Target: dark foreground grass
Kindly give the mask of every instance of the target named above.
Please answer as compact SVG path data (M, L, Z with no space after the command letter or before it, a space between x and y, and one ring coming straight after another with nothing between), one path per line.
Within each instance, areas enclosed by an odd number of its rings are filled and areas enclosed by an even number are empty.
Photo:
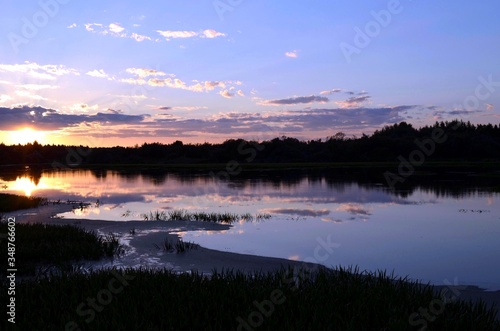
M0 193L0 212L10 212L24 209L35 208L39 206L47 203L47 199L39 197L33 197L19 196L17 195Z
M443 299L430 288L382 274L362 274L348 270L318 270L313 277L299 277L291 269L274 273L248 275L236 272L215 273L211 278L194 273L177 275L169 271L131 270L122 271L111 270L79 274L65 275L56 278L25 282L16 287L16 324L14 329L10 324L7 329L26 330L355 330L417 330L423 325L411 326L410 316L422 308L428 308L433 301ZM476 305L456 301L446 303L442 311L431 321L427 321L428 330L500 330L499 323L494 321L494 313L480 304ZM413 320L425 320L424 316L413 316Z
M104 237L97 235L95 231L90 231L70 225L59 226L57 225L35 224L15 224L16 251L15 255L18 274L33 275L43 267L60 267L81 260L97 260L104 257L110 257L120 252L120 246L118 240L114 235L110 234ZM7 222L0 222L0 233L6 233L12 230L8 228ZM0 274L6 273L6 268L7 258L1 260L2 267ZM2 247L6 248L6 240L2 240Z

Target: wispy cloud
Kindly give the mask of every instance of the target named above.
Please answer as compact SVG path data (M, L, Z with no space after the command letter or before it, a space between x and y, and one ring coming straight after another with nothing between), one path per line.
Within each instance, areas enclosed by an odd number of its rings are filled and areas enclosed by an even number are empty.
M100 78L105 78L111 80L112 80L112 76L111 78L103 69L96 70L98 69L94 70L93 70L86 73L86 75L93 77Z
M72 113L87 113L90 111L96 111L99 109L99 105L93 105L91 106L85 103L80 103L82 104L75 104L69 107Z
M235 94L230 92L227 90L222 90L224 91L220 91L219 94L225 98L231 99L232 98L236 95Z
M145 115L131 115L108 113L84 114L65 114L58 111L37 106L33 107L29 106L23 106L15 108L0 108L0 129L5 131L14 130L20 126L30 125L35 127L40 130L57 130L74 127L86 123L117 124L127 124L140 123L145 119ZM85 104L75 105L81 109L94 108Z
M120 24L116 23L112 23L108 25L110 33L118 34L122 33L125 29Z
M382 125L395 123L402 120L401 113L415 106L403 106L388 108L325 109L314 109L277 113L257 114L249 113L228 113L215 116L211 115L204 118L186 118L164 114L168 116L127 115L119 111L110 111L98 112L98 106L83 103L74 105L73 112L67 113L41 107L26 106L14 108L0 108L0 130L9 130L24 125L31 125L44 130L57 130L65 128L75 135L104 135L127 138L134 137L196 137L202 134L224 137L247 136L257 135L261 137L263 133L272 138L285 134L299 136L303 133L328 134L333 127L338 130L362 128L363 132L368 128L377 128ZM170 112L176 110L185 112L190 110L207 109L203 107L172 107L162 106L157 109ZM90 132L89 123L94 123L91 127L98 127ZM120 126L127 124L126 129Z
M298 52L297 50L293 50L293 51L286 52L285 55L286 57L293 58L298 58Z
M331 95L339 93L343 91L342 89L331 89L333 90L328 90L320 92L320 95Z
M126 72L137 76L141 78L149 77L154 76L167 76L167 74L161 71L156 70L152 69L136 68L129 68L125 70L127 71Z
M207 38L211 39L219 37L224 37L227 35L225 34L212 29L208 29L203 31L203 35Z
M32 77L37 79L48 80L55 80L58 76L71 75L81 75L77 70L67 67L63 65L40 65L36 63L32 62L26 62L23 64L0 64L0 72L5 72L14 73L25 74Z
M33 93L32 91L24 90L16 90L14 93L18 96L24 98L26 98L39 101L43 100L47 100L47 98L41 96Z
M339 101L335 103L342 108L353 108L358 107L365 102L369 101L371 97L367 95L364 95L360 96L352 97L344 101Z
M202 31L196 32L198 31L194 31L164 30L157 30L156 32L162 36L168 41L172 39L182 39L198 37L212 39L220 37L224 37L227 35L212 29L207 29Z
M151 109L162 111L179 111L188 112L202 110L208 109L208 107L206 106L165 106L157 107L159 106L155 106Z
M0 103L4 103L8 101L12 100L12 97L8 95L4 94L3 94L1 95L0 96Z
M234 82L230 81L201 81L195 80L190 83L188 83L178 78L173 74L167 74L163 72L151 69L137 68L130 68L125 71L135 76L134 78L126 78L120 79L121 82L136 85L148 85L154 87L164 87L187 90L194 92L209 92L218 89L220 95L226 98L231 98L237 95L242 96L243 92L237 94L229 92L235 89L234 85L242 85L239 81ZM168 75L168 78L156 78L159 77L163 77Z
M269 100L259 102L260 105L271 105L275 106L284 105L295 105L302 104L321 103L325 103L329 101L330 100L326 97L316 96L312 95L314 96L298 97L294 97L285 99Z
M32 91L37 91L45 89L56 89L59 87L54 85L38 84L23 84L21 85L15 85L16 88L20 88Z
M138 42L142 42L146 40L153 41L153 39L149 36L143 35L136 33L128 33L125 28L119 23L113 23L106 25L99 23L88 23L84 25L86 30L89 32L104 35L121 38L127 38L132 39Z

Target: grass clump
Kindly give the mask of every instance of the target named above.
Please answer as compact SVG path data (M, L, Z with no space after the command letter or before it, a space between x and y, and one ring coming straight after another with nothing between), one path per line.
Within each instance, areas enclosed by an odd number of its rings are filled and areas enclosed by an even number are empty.
M20 223L15 225L16 241L16 263L18 272L22 274L33 275L43 266L61 266L82 260L97 260L104 257L111 257L120 253L121 249L118 238L113 234L109 234L104 236L100 236L94 231L90 231L71 225L24 224ZM7 222L0 222L0 233L7 233ZM2 271L5 272L7 259L2 259Z
M69 322L83 330L246 330L241 324L259 315L259 329L266 330L418 330L410 324L410 315L439 298L432 288L381 273L375 274L359 273L355 270L344 269L330 270L316 270L314 274L298 273L290 269L272 273L214 272L212 276L201 275L197 273L179 274L167 270L129 269L120 271L115 270L97 271L81 274L19 284L16 290L17 316L17 329L30 330L44 330L65 329ZM432 321L428 321L428 330L500 330L500 324L495 318L495 312L481 304L455 301L447 303L445 309ZM120 285L122 289L103 304L95 300L99 310L91 308L88 299L97 298L112 281L115 288ZM81 314L81 312L94 309L94 314ZM258 306L265 310L265 315L259 310ZM268 303L274 300L272 308Z
M177 241L173 242L172 242L167 236L161 246L154 244L155 245L157 249L161 249L166 252L173 253L171 252L176 252L177 254L182 253L188 252L191 250L200 248L199 247L199 245L191 242L184 242L180 237Z
M26 209L35 208L48 203L48 201L46 198L36 197L31 197L21 196L10 194L0 193L0 212L11 212L19 210Z
M253 216L248 213L241 215L226 212L224 213L217 213L213 212L209 213L205 212L193 212L191 213L185 210L173 210L168 212L162 211L154 211L140 215L146 221L196 221L218 223L231 224L242 220L250 222L254 220ZM258 214L255 218L259 221L271 219L271 215L267 214Z

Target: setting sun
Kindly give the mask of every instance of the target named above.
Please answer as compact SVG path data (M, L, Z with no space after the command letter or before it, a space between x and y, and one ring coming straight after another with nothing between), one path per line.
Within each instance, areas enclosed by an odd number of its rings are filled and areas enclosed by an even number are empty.
M24 128L19 130L10 132L9 138L11 144L19 144L24 145L28 143L33 143L35 140L39 143L45 143L46 133L41 131L36 131L30 128Z

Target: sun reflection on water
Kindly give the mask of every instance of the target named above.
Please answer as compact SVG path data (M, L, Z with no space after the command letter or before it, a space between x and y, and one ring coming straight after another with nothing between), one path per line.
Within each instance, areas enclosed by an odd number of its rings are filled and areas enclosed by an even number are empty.
M26 177L18 177L14 182L10 183L9 188L11 190L20 192L24 192L24 193L27 197L31 197L34 191L45 188L47 187L42 183L35 184L35 183L32 178Z

